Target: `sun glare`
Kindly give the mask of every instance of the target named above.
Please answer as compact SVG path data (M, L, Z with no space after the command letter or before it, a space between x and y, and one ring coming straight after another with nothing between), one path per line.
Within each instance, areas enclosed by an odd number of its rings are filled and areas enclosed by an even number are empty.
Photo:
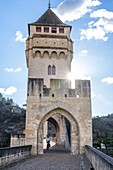
M75 87L75 80L79 79L82 80L91 80L91 76L86 75L82 75L78 74L68 73L67 79L68 78L71 82L71 88L74 89Z

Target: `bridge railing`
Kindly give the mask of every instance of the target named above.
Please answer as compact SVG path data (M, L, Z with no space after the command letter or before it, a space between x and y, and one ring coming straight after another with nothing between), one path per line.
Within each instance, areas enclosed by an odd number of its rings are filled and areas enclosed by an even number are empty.
M86 145L85 147L86 153L86 155L90 161L90 162L92 165L94 169L95 170L113 170L113 158L96 149L90 146Z
M4 148L0 148L0 167L3 166L4 166L11 163L16 161L17 160L24 158L30 155L31 155L31 151L32 145L27 145L25 146L10 147Z

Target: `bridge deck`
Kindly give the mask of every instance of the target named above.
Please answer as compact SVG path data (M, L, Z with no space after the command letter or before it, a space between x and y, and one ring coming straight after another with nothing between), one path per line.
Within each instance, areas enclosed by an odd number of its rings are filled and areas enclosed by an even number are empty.
M57 148L53 148L53 150L46 151L44 155L42 155L32 156L26 159L22 160L18 162L8 166L4 168L1 169L4 170L2 169L7 170L89 170L90 164L88 160L85 155L72 155L66 150L64 150L60 145L59 150L57 146Z

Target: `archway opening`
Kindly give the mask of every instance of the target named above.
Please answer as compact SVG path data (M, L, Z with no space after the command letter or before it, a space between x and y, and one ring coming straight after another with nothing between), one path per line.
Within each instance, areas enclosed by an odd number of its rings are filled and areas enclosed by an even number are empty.
M38 128L38 138L37 140L38 146L37 150L38 154L43 154L44 150L43 149L44 129L44 123L47 121L51 122L53 124L56 131L56 133L54 137L54 140L56 137L56 141L55 144L64 146L66 150L67 149L69 150L74 154L78 154L79 152L79 132L78 125L76 121L72 115L66 111L62 109L58 108L51 111L44 116L41 121ZM48 130L47 133L49 132ZM51 135L50 133L49 135Z
M58 122L54 119L56 118L51 117L44 123L43 128L44 133L43 137L44 135L43 142L43 148L44 150L47 149L46 139L47 135L49 136L50 140L51 147L53 147L55 145L59 143L59 132L60 134L59 126Z

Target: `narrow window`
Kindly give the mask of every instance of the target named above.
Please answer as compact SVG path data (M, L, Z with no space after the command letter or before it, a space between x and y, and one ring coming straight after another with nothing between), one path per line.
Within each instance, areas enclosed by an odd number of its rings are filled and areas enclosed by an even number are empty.
M54 97L54 94L52 94L52 97Z
M67 97L67 94L65 94L65 97Z
M53 33L57 33L57 31L56 27L52 27L51 33L52 32Z
M49 64L48 69L48 75L51 75L51 66Z
M64 33L64 28L59 28L59 33Z
M36 32L41 32L41 27L36 27Z
M49 27L44 27L44 32L49 32Z
M56 68L53 64L52 69L52 75L56 75Z

